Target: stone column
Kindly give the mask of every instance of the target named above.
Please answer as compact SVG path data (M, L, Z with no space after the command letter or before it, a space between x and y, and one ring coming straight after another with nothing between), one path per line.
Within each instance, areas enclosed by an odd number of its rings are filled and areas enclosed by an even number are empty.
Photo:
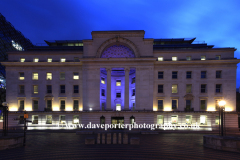
M125 68L125 90L124 105L124 110L129 110L129 73L130 69L129 68Z
M107 101L106 110L111 110L111 68L107 68L106 71L107 69Z

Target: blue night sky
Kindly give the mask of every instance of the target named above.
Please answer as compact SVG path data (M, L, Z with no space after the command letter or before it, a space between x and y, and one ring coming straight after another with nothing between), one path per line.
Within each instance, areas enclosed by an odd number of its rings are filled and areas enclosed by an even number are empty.
M0 11L7 20L13 24L16 29L20 31L35 44L40 43L44 43L44 40L74 40L91 39L91 31L104 30L145 30L145 38L190 38L197 37L196 41L204 41L211 45L215 45L215 47L234 47L238 49L235 53L235 57L240 59L240 8L240 0L200 0L196 1L190 0L117 0L0 0ZM237 70L237 87L240 87L240 63Z

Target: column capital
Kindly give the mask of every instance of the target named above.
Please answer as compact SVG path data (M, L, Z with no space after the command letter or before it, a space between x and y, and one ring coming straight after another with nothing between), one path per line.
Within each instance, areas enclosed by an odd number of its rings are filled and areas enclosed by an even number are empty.
M125 67L124 69L125 73L126 71L130 71L130 68L129 67Z
M106 70L107 72L112 71L112 68L111 67L107 67Z

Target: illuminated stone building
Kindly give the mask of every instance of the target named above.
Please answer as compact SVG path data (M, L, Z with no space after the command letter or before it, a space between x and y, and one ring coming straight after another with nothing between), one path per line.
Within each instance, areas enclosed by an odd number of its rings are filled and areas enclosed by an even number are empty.
M218 100L226 100L226 127L231 128L237 128L236 97L236 66L239 60L234 57L235 48L215 48L205 43L194 43L195 38L191 39L145 39L143 30L133 30L131 31L92 31L92 39L79 41L46 41L48 46L37 47L21 52L9 52L9 61L2 63L6 66L7 76L7 100L10 109L9 122L10 126L21 126L20 122L11 120L23 115L24 110L29 111L29 119L33 121L28 128L59 129L58 124L72 124L77 123L86 124L90 122L96 124L104 123L108 124L123 123L128 124L134 121L138 124L162 124L171 123L177 125L199 123L201 128L210 130L218 128Z

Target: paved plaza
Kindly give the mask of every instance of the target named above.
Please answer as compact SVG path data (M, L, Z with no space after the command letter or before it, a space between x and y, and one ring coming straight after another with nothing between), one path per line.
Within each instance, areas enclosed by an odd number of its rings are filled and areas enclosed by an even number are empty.
M47 159L232 159L240 159L240 154L238 153L221 151L205 148L203 147L203 143L202 136L205 134L188 133L190 134L182 133L161 133L157 135L149 135L133 134L129 134L129 137L139 137L141 141L139 145L129 145L119 144L115 145L111 144L91 145L85 145L84 142L86 137L92 137L97 135L76 135L76 133L61 133L39 132L28 132L26 146L18 148L0 151L0 159L8 160L23 159L27 160L42 159L46 160Z

